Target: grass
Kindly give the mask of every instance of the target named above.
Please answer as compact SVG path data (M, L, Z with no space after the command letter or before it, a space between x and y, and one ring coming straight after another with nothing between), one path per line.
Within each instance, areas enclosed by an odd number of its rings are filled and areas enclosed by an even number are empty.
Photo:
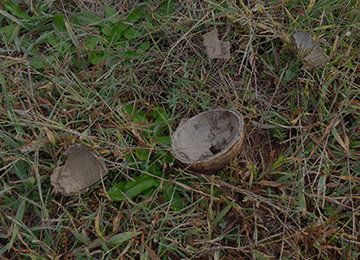
M260 6L253 1L121 1L114 3L103 1L0 1L0 58L1 62L0 79L2 98L0 102L0 258L7 259L309 259L356 259L360 254L359 239L360 123L359 20L358 1L340 0L310 1L263 1ZM198 174L186 170L169 156L154 140L168 140L182 119L219 107L233 108L242 113L245 119L245 137L240 155L228 166L212 175ZM54 193L50 181L51 172L65 161L64 152L69 146L81 142L106 160L109 172L105 179L79 195L68 197ZM297 54L290 36L298 30L308 32L315 37L330 59L325 66L308 71ZM134 197L119 201L110 200L109 191L115 184L136 179L144 173L155 179L157 184ZM217 27L220 40L231 42L231 60L207 59L202 35ZM154 110L166 113L166 120L155 121ZM136 123L145 121L159 128L148 128ZM153 153L141 153L149 146ZM123 112L125 107L134 109L127 113Z

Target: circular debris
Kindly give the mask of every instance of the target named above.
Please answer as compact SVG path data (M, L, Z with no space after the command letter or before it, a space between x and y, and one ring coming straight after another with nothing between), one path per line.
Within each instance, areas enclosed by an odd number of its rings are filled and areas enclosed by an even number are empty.
M203 112L195 116L188 120L176 130L172 137L171 147L171 151L175 159L190 169L197 172L210 172L219 170L229 163L239 154L241 145L243 140L243 119L241 115L235 111L227 109L215 109L215 110Z

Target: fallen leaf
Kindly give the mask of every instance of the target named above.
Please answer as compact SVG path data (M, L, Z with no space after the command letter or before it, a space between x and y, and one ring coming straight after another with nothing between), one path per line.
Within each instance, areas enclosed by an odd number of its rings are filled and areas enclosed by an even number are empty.
M53 132L51 130L50 131L48 127L44 126L44 129L47 136L50 142L54 145L56 142L56 137L55 139Z
M251 11L253 14L256 13L263 13L263 5L259 3L257 3L251 10Z
M347 181L353 181L360 182L360 178L359 177L349 176L334 176L337 178Z
M100 218L101 210L99 210L96 215L95 220L95 229L96 233L100 239L101 238L104 242L105 241L100 229Z
M230 43L228 42L221 42L218 38L218 33L217 29L215 29L210 32L204 35L204 45L209 58L212 59L218 58L221 59L230 59Z
M144 238L144 233L142 233L141 242L142 243L144 247L151 259L152 260L160 260L160 259L154 251L145 243Z
M288 186L294 183L290 182L281 182L265 181L258 181L260 182L256 182L259 184L271 187L281 187Z
M334 126L331 130L332 133L335 138L344 150L344 152L347 157L351 157L350 152L349 139L348 137L344 132L345 136L345 141L343 140L339 134Z
M104 162L100 159L95 156L92 151L83 145L80 144L69 147L65 154L67 157L67 159L64 166L57 167L51 176L51 183L54 187L56 192L59 192L64 195L68 196L80 193L82 191L92 185L98 181L107 174L107 170Z
M323 49L318 45L314 44L312 37L309 33L305 33L300 31L297 32L293 34L293 39L295 40L296 46L298 50L299 55L300 55L305 63L309 64L307 68L312 68L319 67L327 63L328 61L328 56L324 54Z

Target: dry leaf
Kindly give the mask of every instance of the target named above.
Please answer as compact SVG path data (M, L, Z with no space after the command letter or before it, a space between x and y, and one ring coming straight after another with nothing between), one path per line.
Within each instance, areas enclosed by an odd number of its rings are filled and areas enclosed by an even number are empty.
M151 259L152 260L160 260L160 259L154 251L145 243L144 238L144 233L142 233L141 243L142 243L144 247Z
M44 126L44 129L47 136L51 143L54 144L56 143L56 137L55 139L53 132L51 130L50 131L48 127Z
M288 186L292 184L292 182L282 182L266 181L260 181L256 183L261 184L265 186L274 187L281 187Z
M56 168L51 176L51 183L54 187L56 192L57 190L62 194L68 196L80 193L82 191L98 181L107 174L107 170L105 165L103 161L95 156L91 150L86 147L82 145L75 145L70 147L65 153L67 159L64 166L58 167Z
M349 139L346 134L347 133L343 133L345 134L345 141L343 141L343 140L339 134L334 126L332 129L332 133L335 138L337 141L341 146L344 150L345 155L349 157L351 157L350 152Z
M347 181L353 181L360 182L360 178L359 177L349 176L334 176L337 178Z
M328 56L324 54L323 50L322 49L319 45L314 44L312 37L310 34L299 31L293 34L293 35L299 54L303 59L303 61L310 65L306 68L313 68L321 66L328 62Z
M215 29L210 32L204 35L204 46L206 47L206 51L210 59L220 58L226 59L230 59L230 43L228 42L221 42L218 38L218 33L217 29Z
M263 13L263 5L259 3L257 3L251 10L251 11L253 14L258 13Z

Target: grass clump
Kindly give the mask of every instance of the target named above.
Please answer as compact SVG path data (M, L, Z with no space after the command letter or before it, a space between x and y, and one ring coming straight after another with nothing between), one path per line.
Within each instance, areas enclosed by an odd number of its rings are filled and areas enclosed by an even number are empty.
M360 105L358 3L354 1L265 1L258 4L253 1L183 1L166 0L160 1L0 1L0 79L2 98L0 102L0 256L6 259L258 259L356 259L359 255L359 191ZM183 169L167 152L171 135L182 119L216 107L234 108L244 115L246 124L243 148L239 157L224 169L212 175L201 175ZM65 159L63 153L70 146L81 142L105 158L110 173L98 184L78 196L66 197L51 192L50 175ZM309 71L298 55L290 36L298 30L310 33L329 57L329 63ZM201 36L215 28L219 31L219 40L231 42L231 58L227 60L208 59Z

